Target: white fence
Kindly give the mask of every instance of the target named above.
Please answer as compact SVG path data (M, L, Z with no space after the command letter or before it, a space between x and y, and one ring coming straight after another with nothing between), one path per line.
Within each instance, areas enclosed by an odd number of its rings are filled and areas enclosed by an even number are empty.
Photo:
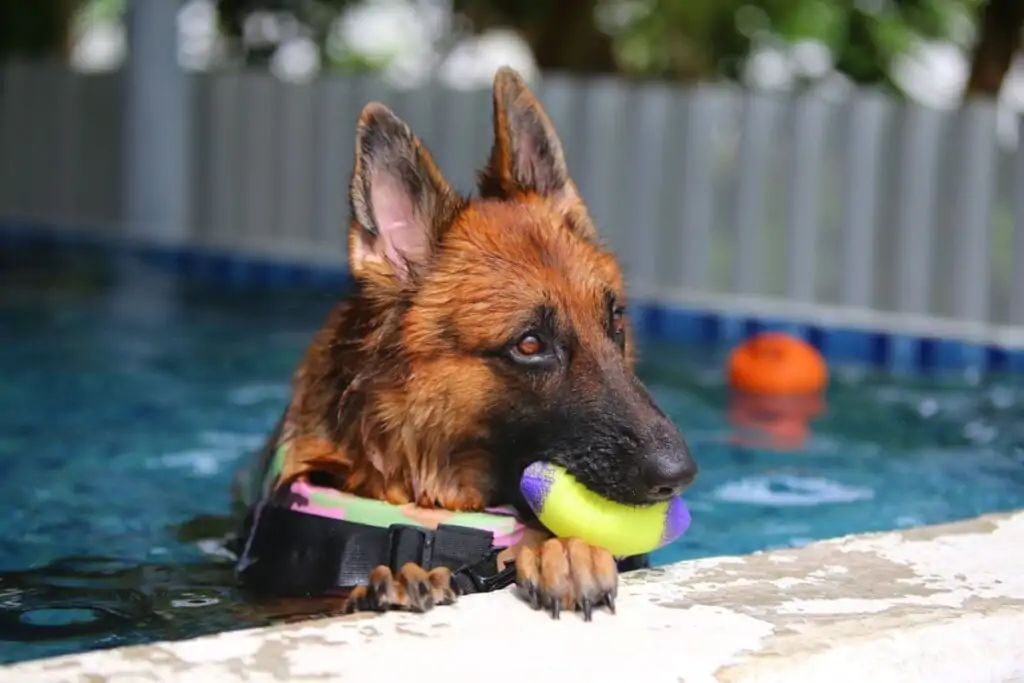
M947 319L984 326L1024 325L1024 143L1015 154L997 145L994 108L980 103L952 113L897 102L876 92L861 92L840 103L809 96L783 97L710 86L693 88L547 76L536 89L562 136L570 168L602 233L623 258L632 287L649 294L737 295ZM328 77L307 85L286 84L260 72L190 76L190 244L326 263L344 263L347 184L357 112L371 98L389 103L428 144L449 180L467 192L489 148L491 110L487 91L463 92L434 88L399 93L370 78ZM48 65L13 64L0 68L0 221L37 221L91 231L123 232L123 92L120 74L81 75Z

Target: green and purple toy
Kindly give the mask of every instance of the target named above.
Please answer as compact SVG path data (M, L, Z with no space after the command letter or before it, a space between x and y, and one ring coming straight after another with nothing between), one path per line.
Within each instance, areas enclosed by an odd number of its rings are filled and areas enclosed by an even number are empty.
M601 547L619 558L645 554L677 539L688 529L691 519L690 512L681 498L675 497L668 501L645 506L631 506L610 501L587 489L563 468L546 462L535 462L526 469L521 479L520 487L526 501L542 524L557 536L578 538L594 546Z

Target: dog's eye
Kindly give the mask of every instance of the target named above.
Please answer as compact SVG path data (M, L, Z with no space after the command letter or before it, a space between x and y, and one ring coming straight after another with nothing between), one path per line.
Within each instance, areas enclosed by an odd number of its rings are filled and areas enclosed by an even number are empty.
M516 350L521 356L528 357L539 355L545 351L545 345L536 335L528 334L519 339L516 345Z
M611 335L614 341L618 344L620 348L624 348L625 344L625 309L622 307L615 307L612 312L611 319Z
M618 335L624 334L625 330L625 309L621 307L616 307L612 313L612 326L613 334Z
M529 332L518 338L508 349L507 353L510 359L517 364L523 366L541 368L548 368L557 362L557 355L554 348L539 333Z

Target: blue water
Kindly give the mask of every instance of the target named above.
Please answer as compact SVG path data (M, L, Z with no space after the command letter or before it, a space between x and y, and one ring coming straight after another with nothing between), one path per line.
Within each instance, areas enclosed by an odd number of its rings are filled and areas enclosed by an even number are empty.
M200 540L222 532L231 474L272 426L287 398L290 372L333 300L331 292L291 289L218 290L199 283L94 257L7 251L0 260L0 662L238 628L328 611L330 606L306 602L255 603L236 593L227 562L203 551L215 547ZM969 376L896 381L875 374L839 369L828 395L826 413L813 423L805 443L791 450L737 444L737 426L728 419L729 398L722 381L723 350L645 347L640 369L660 403L677 420L703 470L687 497L695 521L686 537L655 555L655 562L790 546L840 534L948 521L982 513L1024 506L1024 382L1006 377L980 381Z

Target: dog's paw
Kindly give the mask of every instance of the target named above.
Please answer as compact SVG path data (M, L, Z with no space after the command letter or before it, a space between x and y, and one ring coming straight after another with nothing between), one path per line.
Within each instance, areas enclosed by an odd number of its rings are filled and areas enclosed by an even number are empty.
M585 621L591 621L594 607L606 606L614 615L618 581L618 571L613 556L605 550L592 546L578 539L562 539L552 538L537 546L520 548L516 556L516 583L523 598L536 609L545 609L557 620L563 610L580 610Z
M453 604L458 598L458 588L449 569L441 567L428 571L413 563L406 563L395 576L387 566L379 566L370 573L368 585L355 587L345 601L342 611L347 614L364 611L376 611L381 612L393 609L425 612L436 606Z

